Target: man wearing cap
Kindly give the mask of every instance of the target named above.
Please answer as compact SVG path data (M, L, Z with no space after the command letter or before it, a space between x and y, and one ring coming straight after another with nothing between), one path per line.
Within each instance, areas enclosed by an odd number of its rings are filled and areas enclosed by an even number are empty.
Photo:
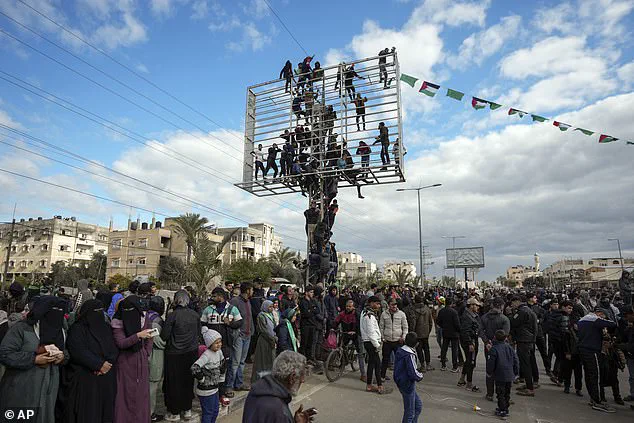
M474 392L479 392L479 388L472 384L473 372L475 367L479 344L478 339L482 332L480 320L478 313L479 308L482 304L474 297L467 299L467 305L460 319L460 343L465 355L465 361L460 379L458 385Z
M535 344L537 332L537 318L527 305L525 299L515 295L511 300L512 315L510 319L511 323L511 333L513 341L517 346L517 353L520 364L520 377L525 380L525 386L519 388L517 394L523 396L534 397L534 392L533 375L536 371L532 366L536 367L535 354Z

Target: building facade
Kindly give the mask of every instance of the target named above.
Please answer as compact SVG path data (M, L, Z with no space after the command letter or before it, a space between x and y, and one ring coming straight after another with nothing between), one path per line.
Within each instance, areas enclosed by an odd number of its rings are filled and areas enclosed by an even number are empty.
M384 276L388 279L392 280L396 280L396 273L404 271L408 271L412 282L416 279L417 275L416 271L417 271L415 264L413 262L399 261L384 262L383 270Z
M108 254L109 237L109 228L97 225L79 222L75 217L54 216L50 219L37 218L21 219L16 221L11 233L11 224L0 224L0 260L2 273L9 255L7 279L11 280L17 276L33 277L37 274L50 274L52 264L62 261L69 265L88 264L96 252Z
M221 241L226 235L231 237L223 249L223 253L222 258L223 264L230 264L239 259L257 260L268 257L271 253L282 248L283 244L281 238L276 235L274 226L264 223L250 224L246 227L218 228L212 231L215 235L219 236Z
M377 271L377 264L370 262L365 262L361 255L351 252L337 252L338 264L337 280L367 279L374 273Z
M570 285L577 284L586 287L599 287L616 284L621 277L622 267L628 268L634 266L634 258L629 258L609 257L598 257L600 258L580 259L565 259L555 262L544 269L544 277L547 283L554 285Z

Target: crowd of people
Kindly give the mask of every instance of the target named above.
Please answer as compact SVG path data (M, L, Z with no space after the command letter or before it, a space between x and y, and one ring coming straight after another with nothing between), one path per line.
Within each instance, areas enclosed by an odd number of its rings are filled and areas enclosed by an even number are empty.
M574 393L582 397L584 384L593 410L615 412L606 399L607 387L618 405L634 399L634 338L631 282L625 274L621 289L546 291L486 290L387 286L381 288L373 284L368 292L355 287L309 285L299 293L291 285L267 294L261 280L218 286L207 296L199 296L189 287L178 291L166 302L153 283L132 282L124 291L112 283L107 290L92 291L85 280L78 283L79 291L73 298L61 292L46 291L33 295L14 282L0 302L0 402L3 406L36 408L38 422L110 422L185 421L198 418L204 423L216 421L220 406L229 404L236 391L249 391L243 414L243 422L283 422L312 421L317 410L300 408L293 414L288 406L305 378L308 364L319 375L332 345L328 337L338 335L342 345L354 344L365 391L382 395L393 391L383 382L393 378L404 400L404 421L416 422L423 407L414 385L433 369L429 343L433 331L440 349L440 370L459 374L456 386L480 393L473 376L479 354L485 355L486 399L492 401L497 393L497 416L508 417L512 386L517 383L516 395L536 398L541 379L535 351L539 351L549 381L571 394L574 373ZM629 394L622 396L617 372L629 368ZM157 415L157 400L162 395L167 415ZM201 416L191 411L195 397L200 402ZM253 362L251 375L244 375L246 362Z
M397 164L400 157L399 141L391 143L388 126L382 121L377 127L378 133L371 145L360 139L353 154L348 147L348 142L335 132L335 123L338 119L337 114L332 104L328 105L322 104L319 88L323 85L316 83L324 80L324 71L318 60L312 68L313 57L307 57L295 68L288 60L280 72L280 79L285 79L285 93L291 94L291 111L298 121L293 130L286 130L280 135L281 147L275 142L266 149L259 143L251 154L254 158L254 176L257 181L259 173L266 179L272 169L274 179L287 176L294 176L293 180L288 183L298 183L304 195L315 190L318 179L314 175L317 169L340 170L339 174L333 173L331 179L344 178L357 187L359 198L363 198L359 182L372 183L368 170L373 145L380 145L381 149L380 155L384 171L391 162L390 155L392 154ZM366 131L366 104L369 99L356 92L353 80L369 78L356 73L354 64L347 65L343 62L338 69L334 90L342 100L354 107L356 114L356 122L357 132ZM387 62L387 57L396 50L386 48L379 53L379 75L385 89L389 88L393 78L389 78L387 68L393 64ZM354 156L360 156L360 168L355 168ZM304 124L300 124L300 119L304 119ZM388 151L392 144L392 152Z

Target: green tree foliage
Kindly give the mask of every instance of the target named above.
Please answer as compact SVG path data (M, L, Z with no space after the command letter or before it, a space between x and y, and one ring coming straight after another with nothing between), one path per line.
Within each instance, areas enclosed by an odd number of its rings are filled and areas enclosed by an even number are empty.
M222 272L224 279L236 283L240 283L246 281L253 281L256 277L260 277L266 284L270 279L272 274L271 269L271 265L269 261L265 259L261 259L256 261L245 259L240 259L228 265L223 267L223 272Z
M407 269L399 267L396 271L393 272L395 281L395 284L402 286L406 285L407 284L412 284L415 280L413 276L411 271Z
M177 289L185 283L187 270L185 265L181 259L173 256L162 256L159 263L159 280L162 286L167 289Z
M284 278L288 280L292 283L299 286L302 282L302 273L296 266L301 260L299 252L293 252L290 248L287 247L277 250L271 253L268 259L272 276Z
M108 279L108 283L115 283L119 285L121 289L123 289L127 288L132 281L133 280L129 277L121 274L115 274Z
M186 264L189 265L191 261L191 257L195 247L196 243L200 237L200 235L206 231L209 220L205 217L201 217L200 214L192 213L187 213L174 219L177 225L174 229L178 233L184 236L187 246Z
M206 237L198 237L193 246L194 259L186 265L186 273L187 281L193 283L199 294L203 294L207 289L212 280L222 274L222 263L221 259L223 250L225 246L231 239L231 237L239 230L236 230L225 236L221 243L215 243L211 241Z

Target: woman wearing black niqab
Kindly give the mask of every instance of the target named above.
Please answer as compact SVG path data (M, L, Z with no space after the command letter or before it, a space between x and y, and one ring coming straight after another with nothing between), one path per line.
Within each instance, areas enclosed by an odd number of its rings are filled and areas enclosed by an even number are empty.
M5 365L5 373L0 383L0 404L17 408L33 408L37 413L32 420L39 423L55 421L55 405L58 392L60 376L60 367L69 354L65 351L64 314L65 301L59 298L50 296L42 296L35 301L26 319L15 323L8 331L0 346L0 364Z
M64 398L64 407L63 422L72 423L91 422L100 423L108 423L113 421L116 390L116 371L114 367L119 352L114 342L112 330L107 322L103 304L98 300L91 299L83 303L80 309L77 321L70 329L67 341L67 345L70 355L69 365L65 369L63 380L62 398Z

